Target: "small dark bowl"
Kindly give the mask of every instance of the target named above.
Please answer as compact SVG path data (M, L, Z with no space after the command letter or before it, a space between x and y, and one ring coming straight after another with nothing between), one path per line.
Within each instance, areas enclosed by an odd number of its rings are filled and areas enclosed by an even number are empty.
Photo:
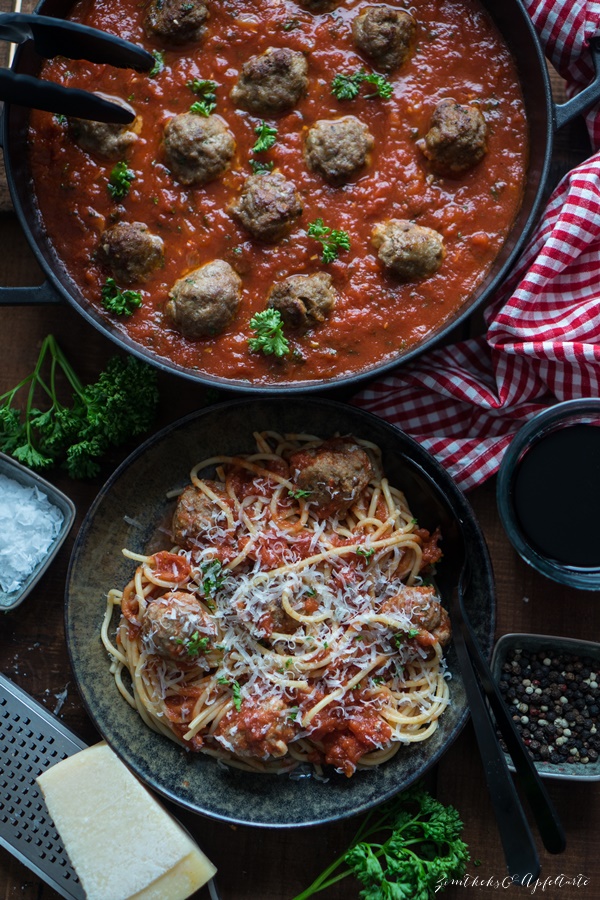
M284 776L257 775L229 769L200 754L187 753L170 740L151 731L118 693L99 636L108 588L124 585L130 579L134 564L121 555L123 546L140 553L155 545L160 524L166 523L174 502L166 500L167 491L184 486L193 464L216 453L235 454L254 450L253 432L267 430L320 435L351 434L373 441L382 448L384 468L390 482L403 490L420 524L427 528L441 527L446 554L437 574L442 596L449 597L464 560L450 548L460 545L459 527L464 535L472 576L466 603L483 647L490 652L494 626L494 582L485 542L470 506L444 469L411 438L371 414L333 401L293 397L234 401L198 412L165 429L145 443L120 466L101 491L82 527L72 556L66 592L66 634L75 677L88 710L97 727L116 752L150 786L168 798L196 812L231 822L268 826L308 825L341 819L366 810L408 786L439 760L459 733L468 716L465 693L452 645L447 655L452 702L440 720L440 726L428 741L403 747L390 762L348 779L333 773L325 784L307 776L297 780Z
M36 566L18 589L10 592L4 592L0 589L0 611L9 611L19 606L44 575L67 536L73 524L76 512L73 502L64 494L43 478L4 453L0 453L0 473L26 487L36 487L47 496L50 503L59 509L63 515L63 521L59 531L50 546L45 556Z
M516 648L533 654L545 649L549 652L570 654L574 656L592 658L596 673L600 673L600 644L584 640L537 634L523 634L513 633L503 635L495 645L491 665L494 678L499 684L503 666L509 653ZM534 765L543 778L577 781L600 781L600 756L596 761L585 764L580 762L572 763L553 763L546 761L534 761ZM507 763L510 770L515 771L511 761L507 755Z

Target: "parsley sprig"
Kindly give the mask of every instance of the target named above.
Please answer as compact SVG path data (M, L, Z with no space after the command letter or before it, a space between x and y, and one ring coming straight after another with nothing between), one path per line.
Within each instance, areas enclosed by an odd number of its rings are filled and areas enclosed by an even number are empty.
M134 291L129 289L121 290L117 285L113 277L108 277L105 283L101 290L102 304L106 310L115 314L130 317L137 308L142 305L142 294L138 291Z
M278 132L277 128L270 126L263 120L255 129L255 134L257 135L257 139L252 149L252 153L259 153L268 151L276 144Z
M352 874L362 885L359 895L362 900L378 900L385 898L404 900L431 900L450 880L462 877L470 857L467 845L461 838L463 825L456 808L445 806L417 785L371 812L363 821L349 848L343 853L305 890L293 900L305 900Z
M163 51L157 50L153 50L151 55L155 58L155 62L152 68L149 72L148 75L153 78L155 77L163 71L165 67L165 56Z
M323 218L318 218L314 222L310 223L306 233L310 236L314 238L321 243L323 247L322 256L322 262L328 264L338 259L340 250L349 251L351 246L349 234L346 231L333 229L324 225Z
M224 676L220 676L217 680L219 684L228 685L230 686L232 690L234 707L239 713L242 703L241 688L239 684L236 680L231 680Z
M84 387L53 336L49 334L44 340L33 372L10 390L0 396L0 449L31 468L42 470L61 464L72 478L87 478L95 475L100 471L99 459L112 447L122 444L147 430L153 421L158 397L155 371L132 356L112 358L97 381ZM22 390L27 392L24 412L14 404ZM45 409L35 406L36 393L47 400ZM65 391L71 394L70 403L64 402Z
M118 200L122 199L129 194L131 184L135 179L135 172L129 168L126 162L122 161L116 164L111 171L107 185L108 191L113 199Z
M186 85L200 98L191 105L189 112L207 117L216 109L216 90L218 86L217 82L211 80L199 79L194 79Z
M276 309L267 309L254 315L250 321L250 326L256 333L256 337L249 338L248 342L250 350L254 352L261 352L266 355L274 355L281 358L290 352L289 344L283 332L283 322L280 311Z
M332 94L339 100L350 100L354 99L359 95L362 84L365 83L375 86L375 91L370 94L365 94L366 99L377 97L384 99L388 99L392 96L394 88L392 83L387 80L384 76L374 73L366 73L363 68L351 74L347 75L339 73L334 76L331 87Z

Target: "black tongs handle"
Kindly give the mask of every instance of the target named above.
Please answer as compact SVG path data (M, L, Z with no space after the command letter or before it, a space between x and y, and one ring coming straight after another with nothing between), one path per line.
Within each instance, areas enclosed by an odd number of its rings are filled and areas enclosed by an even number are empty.
M128 124L134 120L135 115L130 109L111 102L98 95L80 89L68 88L27 75L19 75L10 70L0 69L0 99L12 103L56 113L97 121L121 124Z
M37 53L44 58L52 58L59 55L72 59L85 59L91 62L108 64L120 68L133 68L148 72L155 63L154 57L147 51L121 38L90 27L66 20L32 14L12 13L0 14L0 39L16 43L33 40Z
M560 853L565 849L566 841L564 830L555 809L532 759L523 742L507 708L464 609L463 596L465 577L461 577L457 597L463 633L469 654L473 662L483 689L492 709L497 726L503 737L515 767L516 773L528 801L544 845L550 853Z

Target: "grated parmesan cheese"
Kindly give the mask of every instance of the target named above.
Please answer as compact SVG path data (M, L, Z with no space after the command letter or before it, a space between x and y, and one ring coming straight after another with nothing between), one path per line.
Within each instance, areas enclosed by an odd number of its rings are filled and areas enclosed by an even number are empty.
M36 487L28 487L0 473L0 589L6 593L12 593L20 589L27 578L45 558L52 544L60 532L64 517L61 511L49 501L47 496Z

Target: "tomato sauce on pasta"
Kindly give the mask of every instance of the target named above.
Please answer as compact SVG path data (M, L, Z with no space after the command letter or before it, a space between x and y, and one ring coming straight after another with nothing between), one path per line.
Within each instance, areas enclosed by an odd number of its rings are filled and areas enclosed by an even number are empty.
M382 471L380 450L374 444L347 436L324 441L313 435L285 435L256 433L256 454L213 458L199 462L178 499L172 526L173 546L148 556L123 551L138 567L127 586L110 589L102 634L120 692L150 727L190 750L210 755L229 765L254 772L292 772L300 766L322 775L330 767L349 777L358 769L383 763L408 744L429 739L450 700L442 650L450 639L450 622L429 579L440 556L439 535L419 528L401 491L389 484ZM113 611L119 614L113 639Z

